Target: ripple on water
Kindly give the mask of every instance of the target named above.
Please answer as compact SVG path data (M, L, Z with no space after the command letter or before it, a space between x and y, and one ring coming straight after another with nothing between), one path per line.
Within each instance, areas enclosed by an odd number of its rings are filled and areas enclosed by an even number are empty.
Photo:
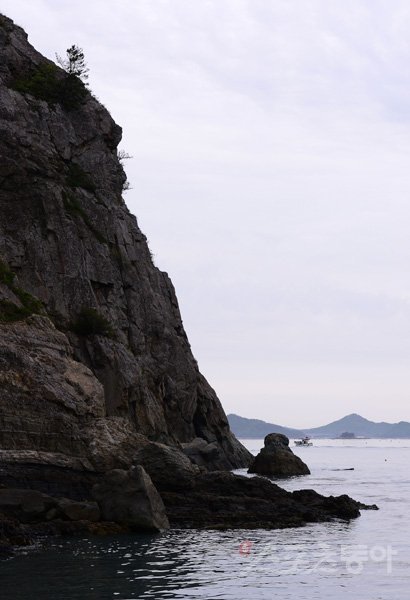
M228 600L269 599L322 599L407 600L410 583L410 527L407 517L410 505L408 470L410 448L383 448L382 453L391 465L390 470L380 469L380 448L328 448L315 448L308 461L313 475L280 483L289 490L311 487L327 494L347 493L365 502L381 504L380 512L363 512L362 517L350 523L340 522L310 525L300 529L272 531L230 531L226 532L173 530L156 536L143 535L60 541L0 564L1 600L91 600L147 598L157 600L199 598ZM328 469L340 466L342 453L344 464L354 464L356 470L341 477L329 477ZM346 561L350 552L362 559L362 564L354 563L356 572ZM390 565L387 557L379 553L393 552Z

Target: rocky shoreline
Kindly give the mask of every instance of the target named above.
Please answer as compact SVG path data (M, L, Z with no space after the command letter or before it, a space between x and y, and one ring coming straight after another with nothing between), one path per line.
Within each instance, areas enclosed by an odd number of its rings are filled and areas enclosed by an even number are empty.
M55 498L30 490L12 489L0 490L0 558L12 555L18 547L31 545L49 536L98 535L151 531L159 532L167 528L222 529L279 529L335 520L350 520L360 517L360 510L367 509L377 510L376 506L365 506L346 495L325 497L312 490L303 490L288 492L264 478L239 476L228 472L212 472L195 476L191 481L189 487L172 485L172 489L163 488L148 503L124 488L110 489L100 505L93 500L78 502L63 498ZM127 476L125 471L110 474L111 479L123 481Z
M366 506L345 495L325 497L312 490L286 491L267 478L258 476L248 477L225 471L207 471L191 462L181 450L153 442L149 442L135 452L134 466L127 470L114 469L103 474L76 473L77 485L73 485L74 473L69 470L62 471L67 478L66 491L71 498L58 496L47 494L31 488L21 489L23 484L44 489L53 478L50 469L44 470L42 466L28 470L25 477L19 477L20 488L0 487L0 556L12 555L14 546L30 545L40 538L59 535L98 535L148 531L159 532L169 528L222 529L272 529L303 526L308 523L331 521L337 519L348 520L358 518L362 509L377 509L377 506Z
M311 491L288 493L266 479L241 477L229 472L234 469L250 467L253 457L233 435L218 396L200 372L184 329L172 280L155 266L145 237L121 196L127 185L118 147L122 132L106 110L83 84L37 52L28 41L25 31L0 14L0 554L6 555L15 546L29 544L42 536L134 531L160 531L169 527L221 528L292 527L336 518L349 519L359 516L359 504L346 496L327 499ZM285 447L273 448L278 440L272 438L256 471L274 476L294 474L296 459Z

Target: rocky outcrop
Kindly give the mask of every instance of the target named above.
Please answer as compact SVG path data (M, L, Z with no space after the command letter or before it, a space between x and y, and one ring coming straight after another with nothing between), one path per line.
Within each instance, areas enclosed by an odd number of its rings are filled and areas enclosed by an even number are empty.
M160 488L161 494L164 501L171 527L181 527L225 529L230 528L251 529L260 528L269 529L300 526L310 522L330 521L337 518L347 520L360 516L360 509L375 508L362 505L345 495L336 497L325 497L311 490L290 493L264 478L241 476L226 472L213 472L200 475L194 478L188 494L181 488L181 490Z
M60 519L70 521L80 521L95 522L100 520L100 511L98 505L94 502L77 502L64 498L56 498L39 492L34 490L18 489L0 489L0 513L16 519L21 523L35 523Z
M249 468L248 472L271 477L286 477L310 474L309 468L298 456L294 455L289 446L289 440L284 434L272 433L266 436L264 440L264 447L254 459Z
M102 516L105 521L112 521L138 530L159 531L170 528L162 499L152 482L149 476L141 466L135 466L127 471L116 469L108 472L101 483L96 484L93 490L93 494L101 508Z
M290 493L265 478L259 477L247 477L224 471L207 472L204 468L194 466L180 451L155 443L149 443L139 450L135 460L142 464L150 474L164 502L166 511L171 527L186 528L228 529L265 528L270 529L288 527L301 526L309 522L321 522L336 519L354 519L360 515L360 509L373 509L378 507L363 505L345 495L334 497L325 497L312 490L302 490Z
M141 465L150 476L155 485L159 489L185 489L187 492L193 484L193 480L200 471L180 450L157 443L151 442L141 448L135 453L134 460L135 464Z
M65 334L57 330L48 317L34 315L22 321L0 325L0 438L1 442L0 459L14 454L15 460L37 456L37 462L52 462L49 454L55 454L57 463L65 466L74 465L92 470L104 471L115 466L125 466L131 463L135 448L144 438L133 430L130 421L123 417L107 417L103 387L88 367L73 358L72 349Z
M199 371L184 330L175 292L168 275L154 267L146 239L121 197L126 178L117 152L122 133L107 111L75 76L70 76L35 51L22 30L0 14L0 514L0 544L21 543L37 534L143 529L155 532L172 526L215 527L280 527L336 517L353 518L359 514L354 500L292 495L261 478L244 478L212 470L247 467L253 458L232 434L217 395Z
M218 462L229 468L247 465L251 457L230 432L227 419L214 391L200 373L184 330L175 293L168 275L154 267L145 236L141 232L134 216L129 213L121 196L126 178L117 151L122 131L102 105L86 89L75 95L65 73L33 49L24 31L2 16L0 20L0 301L1 338L12 340L15 348L24 328L26 337L25 352L42 327L36 347L41 363L35 367L38 386L47 390L40 409L54 407L50 418L41 423L28 392L30 385L23 374L24 352L16 350L2 355L3 372L12 371L2 382L10 387L7 397L0 398L3 423L0 432L0 447L62 452L74 456L84 456L89 438L92 463L100 460L101 443L108 445L103 461L111 459L111 447L123 448L122 458L110 468L125 466L122 461L138 434L175 447L199 438L218 447ZM50 319L58 330L31 322L18 326L15 321L37 312ZM64 387L64 400L58 401L55 388ZM51 362L44 373L40 373L49 356ZM25 401L16 396L18 387Z
M182 444L181 446L182 450L192 463L207 470L209 469L210 465L216 470L224 470L229 469L226 457L221 451L221 450L216 442L210 443L201 438L196 438L191 442Z

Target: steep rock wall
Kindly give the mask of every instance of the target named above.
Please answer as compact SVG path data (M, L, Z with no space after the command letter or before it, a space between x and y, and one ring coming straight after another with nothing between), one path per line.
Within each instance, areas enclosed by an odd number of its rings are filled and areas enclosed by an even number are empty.
M87 91L83 102L70 106L70 102L56 100L48 89L67 76L28 44L26 33L2 15L0 21L0 261L0 334L3 338L2 373L15 372L17 362L28 359L24 345L15 344L15 353L7 353L7 339L37 339L42 349L37 352L37 376L47 363L47 348L54 343L54 350L88 379L89 401L94 407L87 417L88 436L91 425L102 422L115 439L121 435L133 443L138 435L167 444L179 446L201 438L219 449L208 468L230 468L248 465L249 454L231 433L225 414L215 393L199 371L184 330L174 289L169 277L154 266L146 240L122 199L122 189L126 178L117 154L121 131L104 107ZM59 402L60 417L48 422L56 439L60 436L58 449L29 427L39 422L34 403L24 402L24 418L13 436L6 424L8 414L17 419L22 392L14 380L7 389L0 386L0 413L2 420L0 449L63 452L68 412L73 426L81 429L80 440L74 450L67 441L66 453L86 457L91 453L81 450L85 419L80 409L84 394L69 407ZM15 320L33 312L44 314L44 321L27 321L22 325ZM53 401L43 390L39 395L44 411L44 420Z

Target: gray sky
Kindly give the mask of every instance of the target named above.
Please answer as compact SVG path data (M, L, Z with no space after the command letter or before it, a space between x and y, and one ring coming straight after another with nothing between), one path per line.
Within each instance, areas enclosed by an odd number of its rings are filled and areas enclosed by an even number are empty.
M315 426L355 411L375 420L410 420L410 233L410 3L406 0L116 0L2 0L0 10L25 28L33 45L51 59L73 43L83 46L90 69L90 86L124 129L122 148L134 156L125 164L133 188L125 198L147 236L158 266L169 273L175 284L186 329L200 367L221 398L226 411L292 426Z

